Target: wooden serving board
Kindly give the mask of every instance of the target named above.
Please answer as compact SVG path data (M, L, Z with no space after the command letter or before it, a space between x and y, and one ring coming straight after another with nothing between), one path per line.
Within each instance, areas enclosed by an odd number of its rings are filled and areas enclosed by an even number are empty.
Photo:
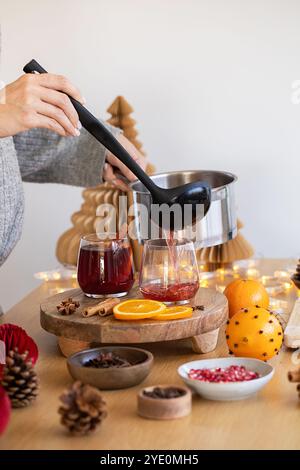
M87 307L97 304L101 299L92 299L85 296L80 289L69 290L46 299L40 306L40 316L41 326L47 331L56 335L70 340L88 343L107 344L111 343L118 344L158 342L192 337L193 347L196 352L208 352L214 349L216 345L220 326L225 323L228 317L228 307L226 297L214 289L200 287L195 297L191 302L190 305L204 305L204 310L196 310L191 318L182 319L171 321L144 320L132 321L122 321L114 319L112 315L104 318L97 315L86 318L82 316L81 311ZM73 314L66 317L57 312L57 305L69 296L80 302L80 308ZM128 295L120 300L131 298L142 298L138 287L134 287Z

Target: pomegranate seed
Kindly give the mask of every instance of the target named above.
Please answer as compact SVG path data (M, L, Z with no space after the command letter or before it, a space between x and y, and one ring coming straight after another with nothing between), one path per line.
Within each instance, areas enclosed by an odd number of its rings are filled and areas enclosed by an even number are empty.
M220 383L249 381L254 379L259 378L259 373L248 370L243 366L232 365L226 368L204 369L191 369L188 374L188 378L192 379L207 382Z

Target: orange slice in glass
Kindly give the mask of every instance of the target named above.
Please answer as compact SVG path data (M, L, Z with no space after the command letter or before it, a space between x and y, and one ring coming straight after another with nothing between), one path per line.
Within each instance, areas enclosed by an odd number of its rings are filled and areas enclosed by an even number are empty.
M181 305L177 305L179 306L175 306L167 308L163 311L154 317L153 320L175 320L184 318L188 318L192 317L193 313L193 311L192 307Z
M133 299L131 300L127 300L115 306L113 310L114 317L119 320L138 320L150 318L154 317L158 315L163 312L166 308L165 304L161 302L147 299Z

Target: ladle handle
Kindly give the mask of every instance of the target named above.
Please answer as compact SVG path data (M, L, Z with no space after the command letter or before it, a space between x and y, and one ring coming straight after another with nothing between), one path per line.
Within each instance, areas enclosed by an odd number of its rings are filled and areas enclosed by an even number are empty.
M146 187L151 193L156 192L158 188L148 176L118 141L109 130L78 101L68 95L68 96L77 112L82 126L111 152L127 167L132 171L135 175ZM23 71L26 73L48 73L38 62L33 59L29 63L24 66Z

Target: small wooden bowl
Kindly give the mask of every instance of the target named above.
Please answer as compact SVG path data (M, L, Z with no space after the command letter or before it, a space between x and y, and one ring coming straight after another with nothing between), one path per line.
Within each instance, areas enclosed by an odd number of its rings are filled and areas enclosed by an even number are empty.
M173 385L170 384L166 385L158 385L144 388L140 390L137 397L138 405L138 414L144 418L162 420L166 420L180 418L190 414L192 405L192 395L190 390L186 387L179 385ZM144 391L151 392L155 387L166 388L175 388L184 392L182 396L174 398L155 398L144 395Z
M140 383L146 378L150 371L153 361L153 355L148 351L139 348L115 346L109 347L100 347L81 351L74 354L67 359L67 366L71 375L75 380L79 380L86 384L89 384L103 390L128 388L136 385ZM111 352L136 364L122 368L97 368L83 366L88 361L97 358L100 353L107 353Z

